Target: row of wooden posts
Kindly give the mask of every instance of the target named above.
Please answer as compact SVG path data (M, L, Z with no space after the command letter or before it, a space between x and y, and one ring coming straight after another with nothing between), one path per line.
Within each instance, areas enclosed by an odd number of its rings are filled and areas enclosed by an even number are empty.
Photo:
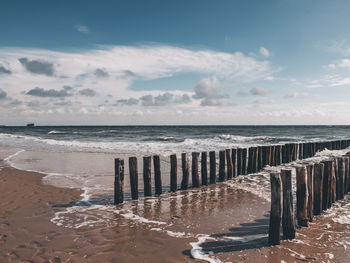
M296 209L293 208L292 179L292 170L282 169L281 172L275 172L270 174L271 186L271 204L269 234L269 245L279 245L281 236L280 231L282 222L283 239L295 239L296 225L303 227L308 227L308 223L312 221L314 215L319 215L324 211L330 208L335 201L343 199L345 195L350 191L350 168L349 153L342 157L334 158L318 163L306 164L296 168Z
M336 141L297 143L292 143L281 145L275 145L261 146L246 148L237 148L222 150L219 151L219 171L217 179L216 151L209 151L209 173L208 170L208 152L192 152L192 167L191 171L192 183L192 187L200 187L200 184L205 185L228 180L238 175L244 175L258 172L266 166L276 166L284 163L288 163L300 159L304 159L314 156L317 152L325 149L334 150L344 149L350 146L350 140L340 140ZM124 164L124 160L120 158L115 158L114 204L124 203L124 175L125 171ZM133 200L138 200L138 170L136 157L129 157L129 171L131 196ZM143 168L144 196L152 196L151 170L152 162L152 156L143 157ZM159 155L153 155L154 177L154 195L161 195L163 191L162 186L162 180ZM182 175L181 190L188 190L190 173L188 153L181 153ZM174 192L178 190L177 174L177 156L174 154L170 156L170 191ZM199 174L199 155L201 158L201 181Z

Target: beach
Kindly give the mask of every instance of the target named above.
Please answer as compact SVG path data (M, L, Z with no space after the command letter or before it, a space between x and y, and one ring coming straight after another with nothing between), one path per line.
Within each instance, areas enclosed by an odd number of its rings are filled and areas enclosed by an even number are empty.
M348 197L322 216L315 219L310 228L297 230L297 239L290 241L283 241L279 247L267 247L268 216L269 204L268 196L250 192L249 186L244 190L239 179L232 182L220 183L197 190L183 191L176 194L166 194L161 198L146 198L116 206L79 206L76 202L81 199L81 190L60 188L42 184L42 174L22 171L7 166L2 162L2 168L0 172L1 224L1 241L0 262L7 262L345 262L349 254L347 248L349 241L348 235L349 211ZM58 212L63 212L66 221L59 223L54 219ZM68 207L73 207L75 211L64 211Z
M170 127L158 128L160 132L145 138L151 128L123 128L125 135L120 133L121 128L89 127L77 128L57 127L54 134L50 127L31 130L16 128L16 132L4 127L1 135L0 162L1 233L0 262L216 262L346 262L349 255L350 235L350 212L349 197L335 203L333 207L320 216L315 217L309 228L297 229L296 239L290 241L282 240L281 245L269 247L267 242L269 222L270 198L270 186L269 173L284 168L293 169L293 178L295 178L295 167L304 162L318 162L326 158L344 155L350 149L318 152L315 157L273 167L266 167L259 173L236 177L227 181L173 193L169 192L169 163L167 153L172 149L179 153L183 148L189 151L198 148L209 150L217 143L222 147L247 147L253 145L328 139L325 134L331 129L340 131L337 138L344 138L348 128L311 128L313 132L318 129L318 133L310 139L310 128L297 128L288 134L281 132L281 128L239 128L243 134L245 129L256 130L254 136L232 135L238 128L227 128L227 134L208 133L208 127L193 128L187 133L190 139L186 140L182 130L177 136ZM127 172L125 183L125 203L113 206L113 157L126 159L133 154L141 160L139 174L140 198L132 202ZM160 152L163 184L162 196L143 197L142 166L142 155ZM131 140L128 134L131 130L136 134ZM145 145L138 151L132 148L139 145ZM178 183L180 183L181 169L179 165ZM168 129L171 136L163 137ZM107 139L99 134L108 134ZM123 141L117 139L124 136ZM105 148L101 147L102 140Z

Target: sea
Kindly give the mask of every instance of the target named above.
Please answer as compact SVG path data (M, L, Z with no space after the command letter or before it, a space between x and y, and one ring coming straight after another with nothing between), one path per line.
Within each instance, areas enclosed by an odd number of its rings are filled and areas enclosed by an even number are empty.
M247 249L255 248L266 242L266 232L252 233L247 236L214 233L224 229L227 224L232 227L251 222L255 226L259 226L258 222L265 222L268 212L270 199L269 172L285 168L295 169L299 161L277 167L268 167L258 174L237 177L232 180L212 186L169 194L170 154L178 154L178 182L181 183L181 153L201 152L234 148L298 142L350 139L350 126L51 126L17 127L0 126L0 157L9 165L18 169L39 172L45 174L44 183L60 187L77 188L82 190L81 200L74 204L58 207L51 221L59 226L79 229L89 227L106 227L114 224L116 215L127 221L120 225L127 227L129 223L149 225L149 230L164 233L173 238L189 240L189 255L194 258L209 262L229 262L230 254L244 252L245 248L232 250L232 244L245 244ZM350 241L350 206L343 201L336 204L334 208L320 219L323 223L313 228L320 230L310 238L303 232L297 236L297 240L284 245L284 253L280 253L281 262L294 262L289 260L297 258L317 262L333 262L334 257L347 258ZM142 198L142 156L160 155L164 193L162 197ZM125 205L120 209L113 206L114 158L123 158L126 164L125 175ZM173 222L173 216L191 219L190 215L184 202L199 205L203 202L211 202L200 211L206 214L208 222L190 223L188 229ZM140 201L130 201L127 159L134 156L138 158ZM339 151L330 151L326 149L309 160L314 162L333 156L340 156L350 149ZM224 193L229 194L231 198L240 200L246 207L232 206L227 196L222 205L219 201ZM334 244L336 239L343 252L321 251L325 244ZM217 246L209 247L216 242L222 247L222 242L231 242L231 249L215 250ZM233 220L227 212L245 214L243 218L237 217ZM217 226L211 229L204 226L209 222L218 220ZM146 207L155 213L145 213ZM344 234L339 233L339 223ZM220 221L216 217L222 212ZM311 247L305 252L305 246ZM307 251L313 251L310 256ZM216 200L213 204L210 199ZM337 230L332 232L334 226ZM161 201L163 205L159 208Z

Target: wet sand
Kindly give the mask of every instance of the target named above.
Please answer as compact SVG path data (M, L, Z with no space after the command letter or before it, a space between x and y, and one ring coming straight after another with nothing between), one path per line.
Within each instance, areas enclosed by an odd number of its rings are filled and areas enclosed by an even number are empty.
M267 239L269 206L268 193L266 189L266 177L258 174L250 177L261 186L261 192L254 192L246 186L250 183L239 178L232 181L217 184L195 190L181 191L175 194L167 193L160 198L146 198L116 206L110 205L96 205L79 202L81 190L58 188L42 184L42 174L17 170L0 163L0 248L0 262L206 262L192 257L201 258L211 262L346 262L350 254L347 248L350 244L350 234L349 225L344 223L348 218L348 197L325 215L315 219L310 228L298 229L297 240L283 241L281 245L276 247L267 247ZM333 219L341 220L335 223Z

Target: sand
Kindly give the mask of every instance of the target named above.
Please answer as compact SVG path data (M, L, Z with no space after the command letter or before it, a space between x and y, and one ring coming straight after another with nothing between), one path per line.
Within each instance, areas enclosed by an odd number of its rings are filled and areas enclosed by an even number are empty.
M88 205L70 206L81 199L81 191L76 189L65 189L42 184L42 174L17 170L0 163L0 189L0 262L181 262L206 262L192 257L201 258L213 262L346 262L350 255L347 249L350 231L344 222L348 217L348 199L338 204L336 209L331 210L324 216L316 218L309 228L298 229L297 239L293 241L283 241L281 245L276 247L267 247L267 240L269 200L265 197L238 187L239 181L216 184L196 190L181 191L176 194L166 194L160 198L148 198L122 204L118 206L98 206Z

